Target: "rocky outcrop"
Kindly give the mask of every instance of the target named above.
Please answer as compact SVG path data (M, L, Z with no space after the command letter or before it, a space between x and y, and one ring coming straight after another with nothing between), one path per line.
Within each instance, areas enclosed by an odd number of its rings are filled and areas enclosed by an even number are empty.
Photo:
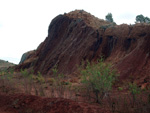
M95 48L93 44L97 43L97 40L99 43L101 39L99 35L99 30L95 30L102 25L107 25L111 23L109 23L104 21L96 18L96 19L91 15L83 11L82 12L78 11L76 11L68 14L62 15L60 15L53 19L49 27L48 33L48 37L45 40L42 46L37 51L39 58L36 63L37 66L35 68L36 72L40 70L43 74L50 74L50 70L55 66L53 65L57 65L58 67L59 72L63 72L64 73L69 74L73 72L77 69L77 65L80 64L83 59L92 59L95 52ZM94 24L93 20L95 20L96 23ZM96 49L98 45L99 44L97 44Z
M103 44L101 49L100 47L97 53L97 54L104 53L104 54L109 62L110 60L118 70L120 73L122 79L127 79L131 78L136 79L140 82L144 81L147 82L148 82L150 69L150 54L149 56L150 50L150 44L149 46L150 40L150 25L145 25L139 24L131 26L125 25L116 26L115 28L108 28L105 32L103 38L105 38L107 41L104 42L104 46Z
M24 63L26 61L32 57L33 57L33 56L35 53L34 49L33 51L30 51L23 54L19 63L20 64Z
M17 70L15 71L27 68L33 68L35 65L36 60L37 62L38 57L36 53L36 50L32 50L32 51L27 52L22 55L19 65L15 66L15 70Z
M29 58L31 63L33 58L35 62L31 65L35 68L35 72L39 71L43 74L50 74L53 67L57 64L59 72L62 72L66 74L71 74L77 70L77 65L80 65L82 60L96 61L98 59L102 56L104 56L106 62L112 62L115 68L117 68L120 73L122 79L130 78L134 78L138 79L139 77L142 78L140 82L149 80L150 64L150 54L149 56L150 50L150 25L137 24L135 25L115 25L111 23L99 19L88 13L84 11L77 10L66 14L60 15L53 19L49 27L48 31L48 35L44 42L40 44L40 45L36 51L36 54ZM19 64L18 69L21 68Z
M16 65L7 61L1 60L0 61L0 71L6 70L7 69L12 66L14 66Z

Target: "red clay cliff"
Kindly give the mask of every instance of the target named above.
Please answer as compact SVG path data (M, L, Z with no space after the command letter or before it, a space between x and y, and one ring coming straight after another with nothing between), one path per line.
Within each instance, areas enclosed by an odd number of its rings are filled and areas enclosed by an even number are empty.
M48 76L51 72L51 70L56 64L58 67L58 71L67 74L73 74L77 69L77 65L80 65L83 60L95 61L102 56L105 58L105 61L111 62L116 69L120 72L120 78L124 79L132 77L139 82L149 82L150 70L150 25L142 24L128 25L124 24L120 25L116 25L97 18L90 14L82 10L77 10L63 15L59 15L54 18L49 26L48 32L48 36L46 38L35 51L30 53L29 58L15 68L17 69L33 67L35 72L39 71L43 74Z

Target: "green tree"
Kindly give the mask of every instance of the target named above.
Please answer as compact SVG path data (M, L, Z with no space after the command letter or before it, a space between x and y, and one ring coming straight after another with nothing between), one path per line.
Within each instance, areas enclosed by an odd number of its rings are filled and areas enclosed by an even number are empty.
M117 75L116 71L112 69L112 65L110 64L108 64L104 63L102 59L97 63L96 64L87 62L87 65L84 70L83 67L84 63L82 66L81 75L82 73L82 81L88 91L93 92L94 96L95 94L94 98L95 98L97 103L101 103L101 101L106 94L108 94L108 93L112 88L112 86L114 82ZM91 96L92 98L92 95Z
M139 15L137 15L136 18L136 23L150 23L150 18L149 17L145 17L141 14Z
M139 15L137 15L136 18L136 22L139 23L144 23L145 21L145 17L141 14Z
M112 14L110 13L108 13L105 18L106 18L106 21L110 22L114 22L112 16Z
M145 18L145 23L150 23L150 18L146 17Z

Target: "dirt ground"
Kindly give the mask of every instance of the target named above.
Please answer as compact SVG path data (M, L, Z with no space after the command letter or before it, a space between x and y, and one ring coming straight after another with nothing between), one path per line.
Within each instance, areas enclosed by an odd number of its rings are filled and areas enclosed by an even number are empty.
M76 102L68 99L58 98L46 98L30 95L21 94L9 95L0 94L0 113L110 113L109 111L102 109L99 105L95 104L91 104L93 105L86 103Z

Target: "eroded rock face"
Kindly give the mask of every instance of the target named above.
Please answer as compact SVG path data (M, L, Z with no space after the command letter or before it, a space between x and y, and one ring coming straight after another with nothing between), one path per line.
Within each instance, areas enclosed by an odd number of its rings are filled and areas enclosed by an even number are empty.
M15 66L15 70L17 71L18 70L29 68L33 68L35 64L36 60L37 62L38 57L36 53L36 50L31 50L33 51L29 51L23 54L21 59L19 65Z
M106 43L106 46L102 46L102 48L106 48L104 50L107 57L107 60L111 61L118 70L120 73L122 79L130 78L139 79L141 80L139 82L143 81L148 77L149 79L150 63L150 55L149 57L150 49L150 25L136 25L132 26L124 25L119 25L121 26L117 26L114 28L109 28L105 31L103 39L104 37L108 39ZM112 51L110 52L105 52L107 51ZM102 52L97 53L98 54ZM111 40L111 44L110 42Z
M32 51L30 51L23 54L19 63L20 64L24 63L26 61L32 57L35 52L34 50Z
M128 76L132 76L138 79L138 77L142 78L141 83L145 78L149 77L150 67L150 25L145 25L139 24L130 26L125 24L121 25L114 25L103 20L101 20L83 11L75 11L67 14L60 15L53 19L49 27L48 35L44 42L40 45L36 51L36 54L31 57L30 59L36 58L35 62L33 66L36 72L39 71L43 74L50 74L53 67L57 64L59 72L62 72L66 74L71 74L77 70L77 65L80 65L82 60L96 61L98 59L103 55L107 62L112 62L115 68L117 68L120 73L122 79L130 78Z

